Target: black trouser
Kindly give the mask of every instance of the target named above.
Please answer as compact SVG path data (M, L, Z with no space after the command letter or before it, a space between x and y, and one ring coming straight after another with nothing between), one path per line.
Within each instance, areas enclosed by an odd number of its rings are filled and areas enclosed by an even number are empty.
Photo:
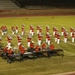
M50 57L51 57L52 53L50 50L47 52L47 56Z

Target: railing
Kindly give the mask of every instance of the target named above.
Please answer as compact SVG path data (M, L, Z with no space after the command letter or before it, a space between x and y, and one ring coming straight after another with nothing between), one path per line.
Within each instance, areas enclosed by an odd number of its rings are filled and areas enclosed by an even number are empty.
M15 3L20 7L20 4L15 0L11 0Z

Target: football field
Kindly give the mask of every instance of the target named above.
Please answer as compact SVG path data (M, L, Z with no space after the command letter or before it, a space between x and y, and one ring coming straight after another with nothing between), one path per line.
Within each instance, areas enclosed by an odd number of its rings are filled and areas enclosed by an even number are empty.
M35 45L37 45L37 37L36 33L37 25L41 26L43 31L42 30L43 38L42 40L45 42L46 26L48 25L50 28L50 34L52 35L51 37L51 41L55 46L55 48L59 48L64 50L64 57L58 56L54 57L54 56L49 59L50 58L40 58L33 60L34 59L28 60L30 59L26 60L25 60L21 62L16 61L10 64L8 64L6 60L5 60L0 57L0 75L49 75L56 74L60 73L69 72L75 71L75 41L73 44L72 41L72 37L70 35L70 27L71 27L75 28L75 16L36 16L32 17L33 16L29 17L10 17L0 18L0 27L4 25L6 25L8 29L8 33L6 35L2 36L0 32L0 36L2 37L2 46L5 47L7 42L6 40L6 36L8 35L12 36L12 48L17 47L17 42L16 33L15 35L11 35L12 31L11 30L11 26L15 26L18 25L19 29L19 34L21 34L21 30L22 24L25 24L25 34L26 35L22 36L22 43L26 49L27 47L27 37L29 33L30 27L30 25L33 25L35 30L34 29L35 33L33 37L32 36L32 40L33 40ZM64 41L64 37L62 35L60 38L60 44L55 43L53 33L53 27L56 27L61 35L61 27L65 27L67 29L68 35L68 41L65 45Z

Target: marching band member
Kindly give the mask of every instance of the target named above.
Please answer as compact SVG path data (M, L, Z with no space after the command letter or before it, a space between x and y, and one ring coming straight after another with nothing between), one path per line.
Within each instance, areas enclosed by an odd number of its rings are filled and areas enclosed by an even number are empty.
M39 32L40 26L37 26L37 35Z
M53 43L51 43L50 46L50 50L54 50L55 47Z
M36 45L35 50L37 52L41 51L40 50L40 49L39 45Z
M32 27L32 32L31 33L33 37L34 34L34 27Z
M39 33L42 33L42 28L40 26Z
M32 25L30 25L30 35L32 31Z
M61 35L64 35L65 29L63 26L61 29Z
M49 35L48 38L48 45L50 45L50 41L51 43L50 39L51 41L51 35Z
M28 44L28 48L30 48L31 37L28 37L27 40Z
M0 37L0 45L2 42L2 37Z
M64 43L67 43L68 34L65 30L64 35Z
M46 26L46 33L49 33L50 28L48 27L50 26Z
M19 35L17 35L18 43L18 47L21 43L22 37Z
M46 43L48 43L48 39L49 33L46 32Z
M74 42L75 36L74 30L72 33L72 42Z
M74 28L71 27L70 30L70 36L72 36L72 32L74 31Z
M4 29L2 25L1 28L0 27L2 35L4 35Z
M8 33L7 32L7 28L8 27L4 26L4 34Z
M27 50L23 47L25 46L20 45L22 46L19 48L21 56L22 56L22 61L23 59L23 55L26 51Z
M9 36L7 36L7 43L8 47L11 46L11 42L12 38Z
M4 49L4 53L8 54L7 53L8 47L8 44Z
M42 50L45 49L46 49L46 45L43 41L42 46Z
M49 49L47 53L49 58L51 56L52 50L56 49L55 48L54 44L52 43L50 43Z
M57 44L59 44L60 40L60 34L58 32L57 37Z
M57 42L57 34L59 33L55 32L55 42Z
M22 35L24 35L25 31L25 26L26 25L22 24Z
M11 27L12 31L12 35L16 34L15 33L15 27L13 26Z
M1 29L1 34L3 35L7 33L7 26L1 26L0 31Z
M41 45L42 37L41 33L39 33L38 36L38 45Z
M30 46L31 49L34 49L34 41L31 41Z
M7 50L8 58L10 61L11 62L12 62L12 58L11 58L14 53L14 52L11 46L9 46Z
M58 30L56 27L53 27L53 34L54 36L56 32L57 34Z
M14 27L16 28L16 35L18 32L18 26Z
M56 27L53 27L53 35L55 35Z

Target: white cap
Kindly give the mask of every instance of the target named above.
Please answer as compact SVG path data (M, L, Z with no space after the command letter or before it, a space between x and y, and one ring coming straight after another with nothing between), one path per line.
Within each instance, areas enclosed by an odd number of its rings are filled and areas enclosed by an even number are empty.
M8 46L8 50L12 48L11 46Z
M34 41L31 42L34 43Z

